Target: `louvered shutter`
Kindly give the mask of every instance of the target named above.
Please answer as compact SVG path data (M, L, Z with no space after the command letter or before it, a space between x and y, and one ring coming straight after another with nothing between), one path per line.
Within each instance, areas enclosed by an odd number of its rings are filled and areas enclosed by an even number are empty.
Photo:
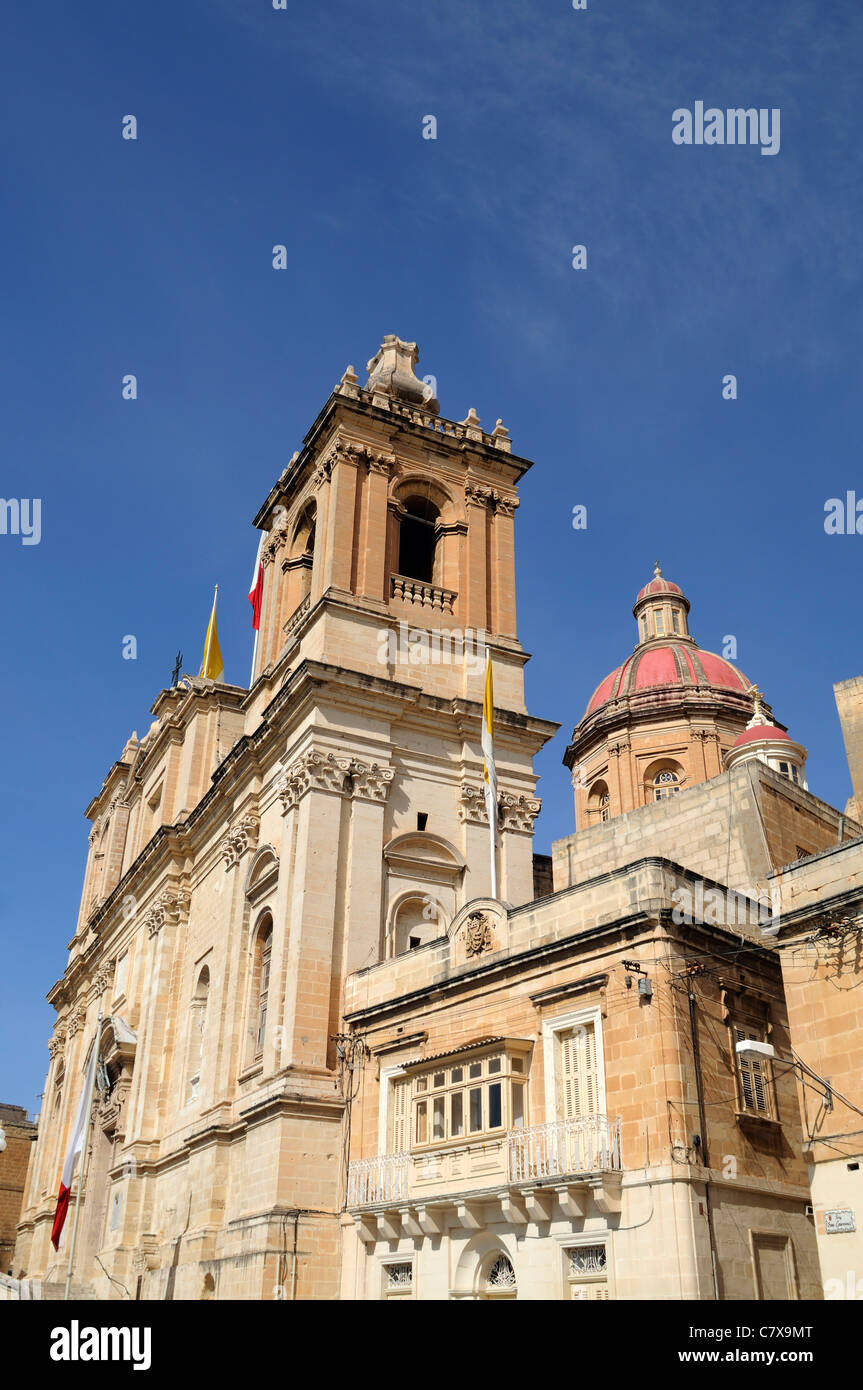
M575 1039L572 1033L567 1033L561 1039L562 1091L563 1115L565 1119L576 1118L580 1112L579 1105L577 1063L575 1052Z
M769 1113L767 1081L764 1065L759 1059L753 1059L737 1055L738 1067L741 1083L743 1109L760 1113ZM761 1041L754 1034L736 1026L734 1030L736 1043L744 1040Z
M580 1070L583 1076L582 1093L585 1114L589 1116L598 1112L598 1084L596 1058L596 1038L594 1025L590 1022L579 1034L580 1049L582 1054L580 1061Z
M403 1153L408 1149L407 1128L409 1085L409 1080L395 1080L392 1084L392 1100L391 1153Z
M561 1056L563 1113L565 1119L576 1119L598 1113L598 1079L596 1057L596 1038L594 1024L590 1022L561 1037Z

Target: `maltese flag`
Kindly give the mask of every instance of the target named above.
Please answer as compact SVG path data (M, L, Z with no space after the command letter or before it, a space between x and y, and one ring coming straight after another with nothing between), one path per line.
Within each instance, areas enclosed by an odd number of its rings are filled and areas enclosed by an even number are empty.
M70 1190L77 1160L81 1153L89 1106L92 1100L94 1077L99 1047L97 1039L93 1046L84 1083L84 1087L62 1173L51 1236L52 1245L57 1250L68 1210ZM81 1196L80 1190L78 1199L80 1202Z
M260 623L263 589L263 575L262 552L265 537L263 531L260 536L259 543L252 580L248 595L253 610L252 627L257 632L260 627Z

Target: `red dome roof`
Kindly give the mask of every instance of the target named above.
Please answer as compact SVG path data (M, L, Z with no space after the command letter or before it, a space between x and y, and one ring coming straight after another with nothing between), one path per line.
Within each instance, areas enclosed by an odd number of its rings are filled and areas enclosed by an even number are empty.
M656 577L643 587L639 592L636 599L636 605L645 597L669 593L683 597L681 588L676 584L661 577Z
M756 741L773 740L782 740L791 741L787 732L774 725L761 725L746 729L735 739L733 747L739 747Z
M722 657L701 650L691 643L670 641L666 644L639 647L627 661L608 675L596 689L587 706L586 715L592 714L608 701L629 696L653 688L710 688L747 694L751 685L743 674ZM653 584L665 584L661 579Z

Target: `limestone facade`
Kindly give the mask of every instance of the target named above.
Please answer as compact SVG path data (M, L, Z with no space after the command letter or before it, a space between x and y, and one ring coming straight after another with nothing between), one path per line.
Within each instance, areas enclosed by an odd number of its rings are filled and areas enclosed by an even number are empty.
M17 1226L20 1215L32 1145L36 1135L36 1125L28 1117L26 1109L17 1105L0 1104L0 1127L5 1133L6 1148L0 1155L0 1275L13 1274L13 1256L15 1247Z
M189 677L157 696L149 731L132 735L86 811L92 824L82 897L65 972L48 994L58 1014L15 1254L15 1273L52 1282L66 1260L49 1245L58 1179L100 1011L105 1015L76 1280L106 1299L818 1298L822 1289L810 1172L821 1159L788 1057L804 1050L822 1007L837 1051L812 1054L810 1069L839 1068L854 1016L832 999L833 978L801 983L790 972L783 932L810 932L809 917L851 909L861 827L774 765L785 734L731 663L695 647L683 591L657 573L636 599L637 652L599 686L565 756L576 777L577 830L545 857L531 854L539 803L532 759L559 726L527 713L515 605L514 524L525 470L500 420L489 433L471 408L461 422L446 420L416 372L416 346L389 335L369 364L365 387L349 366L254 519L263 536L264 596L251 689ZM498 898L492 899L480 732L486 647L494 665ZM741 1058L740 1040L772 1045L777 1062ZM816 1179L838 1191L824 1159ZM843 864L835 883L817 865Z
M755 1107L734 1058L735 1029L757 1030L788 1047L787 1021L776 954L758 939L757 913L742 946L739 928L674 923L681 889L695 890L695 875L653 856L599 874L540 903L510 908L480 899L456 915L442 939L353 975L347 983L346 1022L364 1042L356 1054L348 1204L343 1221L343 1299L672 1299L819 1298L821 1288L793 1076L764 1072L762 1105Z
M389 337L370 365L366 389L349 367L257 516L266 537L264 599L252 690L188 677L156 698L150 731L129 741L87 810L92 827L80 910L65 972L48 995L57 1010L43 1110L19 1233L17 1263L31 1278L51 1274L63 1260L48 1243L59 1176L100 1008L107 1022L76 1276L104 1297L177 1298L326 1298L338 1292L345 1077L337 1045L346 976L431 935L490 883L480 732L486 644L494 664L501 817L497 871L502 893L514 904L532 899L532 832L539 808L531 759L558 726L529 716L523 703L524 652L516 637L513 523L526 462L514 454L504 426L485 433L473 410L461 424L440 418L415 375L416 347Z

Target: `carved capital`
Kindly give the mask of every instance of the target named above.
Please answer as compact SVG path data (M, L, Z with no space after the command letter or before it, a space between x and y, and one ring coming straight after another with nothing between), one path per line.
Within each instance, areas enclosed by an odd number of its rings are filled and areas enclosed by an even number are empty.
M66 1034L69 1039L73 1038L83 1026L84 1020L84 1010L80 1004L76 1004L71 1010L66 1021Z
M463 782L461 786L458 812L460 822L465 822L488 825L488 818L486 806L484 789Z
M58 1055L62 1055L65 1049L66 1033L65 1025L61 1024L56 1027L53 1037L49 1040L48 1046L49 1054L52 1059Z
M333 457L331 456L326 459L319 462L315 468L312 479L313 487L315 491L319 490L324 484L329 482L331 476L333 464Z
M498 511L507 516L512 516L516 508L520 505L518 497L513 494L503 494L497 490L468 480L465 484L465 500L476 505L484 505L494 511Z
M349 779L350 791L355 798L382 803L386 800L395 774L393 768L383 767L375 763L369 764L353 759L350 764Z
M94 997L100 997L104 994L108 987L111 976L109 968L102 968L93 977L90 988L93 993Z
M187 915L189 904L189 895L183 891L169 888L163 890L144 915L143 924L150 938L156 935L166 923L172 925L179 923Z
M521 795L502 793L499 799L502 829L506 831L524 831L532 834L535 820L541 808L541 800Z
M344 796L349 790L346 784L351 765L350 758L338 758L332 753L325 754L312 748L285 770L277 785L277 789L285 812L298 802L305 793L312 789L325 791Z
M256 815L248 814L226 832L220 844L220 851L225 861L225 869L228 870L240 861L247 851L256 847L260 828L260 818Z

